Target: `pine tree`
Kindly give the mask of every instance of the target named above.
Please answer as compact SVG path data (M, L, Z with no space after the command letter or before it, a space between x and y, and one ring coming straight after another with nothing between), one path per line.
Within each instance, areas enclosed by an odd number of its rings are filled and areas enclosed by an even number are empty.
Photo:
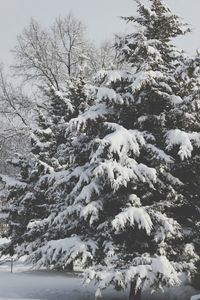
M197 258L191 240L182 230L183 223L180 218L184 204L188 202L184 184L175 169L182 162L193 156L193 147L198 149L199 133L186 131L186 127L180 127L179 110L186 115L190 108L191 100L188 104L181 95L180 78L175 74L184 59L184 54L171 43L171 39L189 31L188 27L160 0L153 0L148 7L137 1L139 16L123 18L127 21L137 23L139 30L120 39L118 45L122 60L130 66L125 70L100 71L96 77L96 85L87 89L89 104L81 115L70 120L69 128L73 135L73 164L70 169L55 180L53 187L63 199L44 222L47 226L48 238L44 244L31 254L38 266L64 266L72 261L77 262L85 268L90 267L86 275L86 283L96 279L99 283L96 295L97 299L101 294L101 290L112 284L117 290L131 285L130 299L140 299L141 291L147 287L158 288L179 284L178 272L192 272L195 268L194 264ZM59 239L51 231L52 226L54 233L62 232ZM42 225L34 223L35 229Z
M6 176L1 176L1 180L5 185L5 189L6 199L4 200L4 204L2 208L2 212L7 215L8 215L5 220L8 226L8 232L5 234L12 240L5 248L3 253L8 253L12 255L15 253L14 248L23 240L22 236L26 230L26 227L30 219L34 218L37 215L43 217L45 214L45 206L43 200L42 202L43 197L39 198L39 193L36 198L31 191L34 189L39 177L44 171L43 166L39 164L36 160L28 158L23 157L19 154L14 154L16 155L7 162L18 169L19 175L15 178L10 177Z
M32 146L30 158L26 159L22 157L18 159L11 160L11 163L18 167L20 172L19 181L24 183L23 189L19 186L9 186L9 193L7 198L8 206L5 210L8 214L9 231L8 235L11 239L11 244L5 251L18 254L20 256L35 250L40 245L45 242L48 237L44 238L43 236L46 232L45 220L56 207L62 203L64 195L60 195L57 190L54 191L51 187L55 180L67 172L66 169L72 165L73 161L70 156L70 151L72 151L72 138L71 133L67 134L68 122L72 117L77 116L86 104L84 91L85 83L80 77L69 81L67 90L57 91L52 87L44 90L44 103L38 105L38 113L34 128L31 135L31 144ZM63 233L59 232L54 233L51 228L52 235L56 238ZM40 226L36 229L34 225L40 223Z
M50 89L48 96L51 101L43 115L40 110L39 120L40 128L35 131L33 137L33 152L45 173L38 177L38 181L34 183L33 192L34 198L48 208L46 215L37 214L27 220L23 230L19 251L20 256L26 252L37 266L51 266L64 269L71 263L77 263L87 270L85 280L86 284L95 279L98 283L96 298L101 297L101 291L111 284L117 289L123 289L130 285L130 300L140 299L142 290L150 286L153 289L179 284L179 272L192 273L195 269L195 263L198 258L190 233L195 223L182 213L190 207L195 210L195 217L198 217L198 177L194 181L184 174L198 174L198 154L200 146L198 88L198 70L199 58L189 59L171 43L172 39L189 31L188 27L160 0L149 0L149 8L137 0L139 16L123 18L138 25L138 31L119 39L117 46L123 65L128 65L127 70L105 70L97 73L95 85L86 87L80 82L66 93ZM33 204L33 196L29 201ZM198 237L194 242L198 245ZM46 188L41 187L46 183Z
M186 160L183 160L175 165L172 172L181 179L180 180L184 183L183 188L183 192L187 201L185 201L179 213L179 218L185 228L187 228L188 239L195 244L196 251L200 256L199 247L200 242L199 237L199 222L200 214L199 216L200 178L200 160L199 153L200 131L200 103L199 99L200 93L200 58L199 51L197 51L197 55L193 57L186 57L177 70L176 77L179 82L180 89L179 91L182 101L179 106L179 110L174 114L173 118L181 131L185 133L185 138L188 142L188 155ZM197 262L198 272L193 281L196 287L199 288L200 261Z

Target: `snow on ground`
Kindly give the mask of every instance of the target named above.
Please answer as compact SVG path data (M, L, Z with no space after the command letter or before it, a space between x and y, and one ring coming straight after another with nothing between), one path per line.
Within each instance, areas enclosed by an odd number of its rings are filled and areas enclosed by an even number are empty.
M63 300L94 300L94 296L96 288L93 284L86 287L82 287L81 280L78 275L68 274L68 275L60 272L43 270L39 271L34 271L30 269L30 266L24 265L24 263L14 262L14 273L10 273L10 264L8 263L0 266L0 300L18 299L23 300ZM161 293L152 294L152 295L145 293L142 300L190 300L190 296L199 294L199 291L194 290L191 286L184 286L174 289L167 289L165 294ZM103 293L103 300L124 300L128 299L128 291L124 292L117 292L110 289Z
M191 300L200 300L200 294L198 295L194 295L196 296L191 297Z
M8 264L0 266L0 299L8 300L9 298L13 299L18 299L22 300L27 299L64 300L94 300L94 296L96 288L92 285L86 286L88 287L83 287L81 283L82 279L74 276L73 275L69 276L60 272L50 271L40 270L42 271L34 271L30 270L30 267L25 266L21 263L22 264L14 263L14 273L10 273L10 265ZM125 293L119 293L110 289L104 293L104 299L109 300L123 300L127 298Z
M191 300L200 300L200 294L198 295L196 295L191 298Z
M153 294L144 294L142 298L142 300L190 300L192 295L195 295L199 293L199 291L195 290L195 289L188 285L177 288L172 288L166 289L164 295L162 292ZM199 300L200 300L200 298L198 298L194 300ZM193 300L195 299L191 299Z

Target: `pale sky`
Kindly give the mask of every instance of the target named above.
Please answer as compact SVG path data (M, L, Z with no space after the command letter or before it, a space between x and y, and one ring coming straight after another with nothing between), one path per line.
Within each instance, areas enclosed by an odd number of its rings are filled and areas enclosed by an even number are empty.
M126 25L118 17L122 15L125 16L135 14L135 4L133 0L0 0L0 61L9 64L12 62L12 55L10 51L16 43L16 37L29 22L30 18L32 17L39 21L41 24L46 26L51 25L56 16L65 16L70 12L83 21L87 27L88 35L90 38L99 43L112 36L114 33L126 31ZM185 19L192 27L193 33L178 41L178 45L190 52L194 52L196 48L200 48L200 0L166 0L166 3L170 6L173 11Z

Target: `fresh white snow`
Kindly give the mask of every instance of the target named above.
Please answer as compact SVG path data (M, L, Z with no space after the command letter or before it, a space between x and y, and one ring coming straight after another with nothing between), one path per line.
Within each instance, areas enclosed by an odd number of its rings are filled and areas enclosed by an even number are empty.
M0 245L2 245L10 242L10 240L6 238L1 238L0 236Z
M135 224L136 223L139 228L141 228L145 229L146 232L149 236L153 225L149 215L148 214L143 207L129 207L127 208L116 216L112 223L113 227L115 228L117 232L122 228L123 229L129 222L130 226L134 226Z
M72 274L67 275L61 272L40 270L42 271L34 271L30 269L30 266L26 266L22 263L14 263L14 273L10 273L10 265L8 264L0 266L0 300L2 299L6 300L11 299L30 300L28 299L49 300L94 300L94 297L96 289L95 285L90 285L83 287L82 283L82 279ZM119 300L128 298L123 292L119 293L110 289L103 293L104 299L111 300Z
M199 295L195 295L191 297L191 300L199 300L200 298L200 293Z
M0 300L15 300L13 299L23 300L94 300L95 291L97 287L91 284L87 286L83 287L81 278L72 274L65 274L60 272L43 270L39 271L32 271L29 266L19 262L14 264L14 273L10 273L10 265L8 264L0 266ZM196 295L200 292L187 285L182 287L166 289L164 295L162 292L150 294L151 293L145 293L141 300L189 300L191 295ZM103 292L103 300L128 300L128 291L122 292L113 291L111 288ZM190 300L198 300L197 296L195 296Z

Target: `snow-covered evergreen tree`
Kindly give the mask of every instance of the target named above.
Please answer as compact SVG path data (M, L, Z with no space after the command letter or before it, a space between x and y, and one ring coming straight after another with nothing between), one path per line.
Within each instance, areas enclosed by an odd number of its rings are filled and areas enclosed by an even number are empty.
M62 197L58 192L51 189L51 185L60 174L65 173L65 169L69 168L74 163L70 153L73 147L71 134L67 132L69 118L76 117L84 109L86 104L84 91L85 83L80 77L69 81L67 92L61 91L57 91L53 88L45 91L45 99L44 104L38 104L38 116L35 123L36 123L31 135L31 143L32 147L31 152L30 161L23 158L11 160L12 164L19 168L21 174L18 180L24 184L22 190L22 185L9 185L8 188L9 191L7 199L8 204L5 209L8 214L9 231L8 234L11 239L11 246L5 251L14 252L20 255L25 254L29 251L25 248L33 241L38 240L37 245L41 243L39 238L46 230L45 226L35 230L30 226L37 220L43 220L48 216L55 206L61 202ZM61 233L55 233L54 237L60 236Z
M68 148L65 143L69 143L69 137L66 132L68 122L72 118L78 116L80 112L84 110L86 103L86 96L84 93L84 88L86 84L82 78L78 77L79 78L69 79L67 84L67 88L63 88L62 90L56 90L53 86L47 89L44 89L44 97L42 103L38 105L38 115L35 128L32 133L31 137L32 149L32 153L48 168L49 166L49 171L57 171L68 166L69 162L66 161L70 158L68 154L63 152Z
M182 230L180 217L183 206L188 200L180 177L173 168L194 155L193 148L199 148L199 133L182 126L178 117L179 108L187 114L190 109L190 105L181 94L180 85L180 78L175 72L184 59L184 54L171 43L171 39L188 31L188 27L160 0L149 1L149 7L137 0L139 16L124 19L138 25L138 31L119 40L118 46L121 53L121 59L129 66L128 70L118 70L100 71L96 77L96 86L92 86L87 89L89 106L77 117L69 121L68 134L73 133L72 148L73 165L64 173L58 172L49 192L55 194L57 192L58 202L47 219L35 221L29 224L29 234L39 228L46 228L41 233L39 244L34 240L29 248L33 260L37 265L63 267L73 261L82 264L84 268L89 267L85 281L95 280L99 282L96 297L101 296L101 290L112 284L119 289L131 285L130 299L139 299L142 289L147 287L158 288L168 285L172 286L179 283L178 272L195 270L194 262L197 258L193 245Z
M182 218L184 207L190 207L189 202L196 203L198 192L193 193L193 188L198 188L198 179L194 182L185 176L184 166L187 171L197 174L196 163L200 146L198 90L198 57L190 60L171 43L171 39L189 31L188 27L160 0L148 0L148 7L137 0L139 16L123 18L138 25L138 30L118 40L119 59L129 66L124 70L106 70L98 72L96 76L96 85L86 87L81 81L66 92L52 89L48 93L50 104L44 111L40 109L39 120L40 127L35 130L32 138L34 154L43 171L31 187L33 193L27 192L17 199L17 213L25 201L37 208L37 201L48 210L42 216L40 212L27 218L21 233L18 250L19 255L29 254L32 261L38 266L64 268L72 262L78 263L87 270L85 280L86 284L95 279L98 283L96 298L101 297L101 290L112 284L117 290L131 286L130 300L140 299L142 289L149 288L153 289L179 284L179 272L193 272L197 258L190 235L193 224L191 220Z
M187 230L188 238L195 244L198 255L200 255L199 248L200 241L199 236L199 222L200 214L199 216L200 178L200 155L199 151L200 131L200 77L200 55L198 50L197 55L193 57L186 57L183 62L179 67L176 73L177 81L178 79L180 88L179 92L183 101L180 103L179 108L174 114L172 122L175 120L181 130L178 136L185 134L184 140L187 141L188 154L187 159L183 160L174 166L173 173L180 178L180 180L184 183L182 192L183 192L187 200L183 205L181 210L179 210L179 217L180 221ZM198 274L193 281L199 289L200 262L197 263L198 269Z
M10 177L5 175L1 175L1 182L4 183L4 191L5 195L4 204L2 207L2 211L6 216L5 221L8 225L8 229L7 235L11 238L11 242L5 249L6 253L14 254L14 249L18 243L22 242L22 234L26 231L26 227L29 221L37 215L38 216L44 217L45 205L49 205L43 203L43 197L39 197L39 192L37 197L33 197L32 191L35 187L35 185L44 170L43 166L37 163L34 159L24 158L20 154L17 154L7 162L18 169L19 175L15 178Z

